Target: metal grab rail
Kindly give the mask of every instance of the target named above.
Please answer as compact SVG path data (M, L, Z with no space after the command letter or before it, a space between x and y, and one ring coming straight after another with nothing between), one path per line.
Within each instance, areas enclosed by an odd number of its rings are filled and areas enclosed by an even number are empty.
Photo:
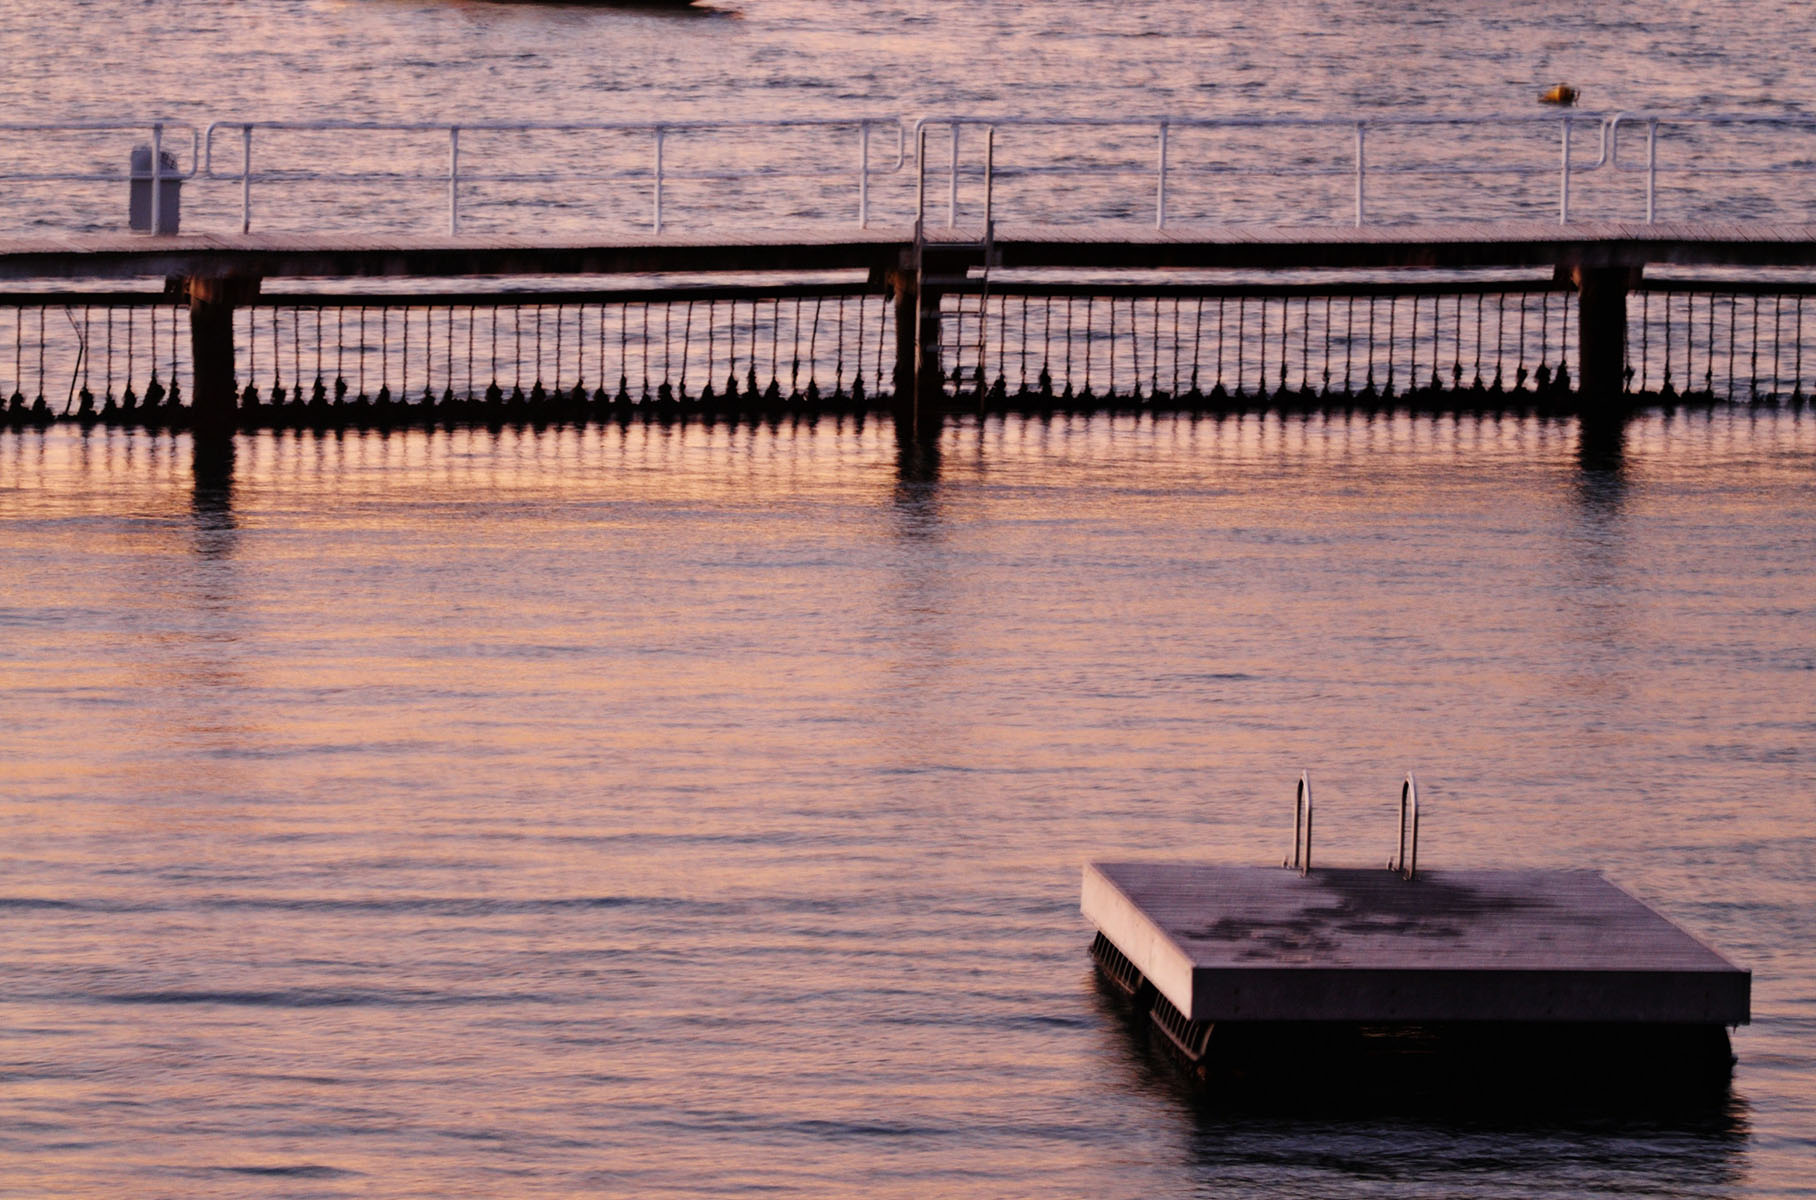
M1296 790L1293 852L1291 859L1283 862L1283 867L1297 870L1302 877L1308 874L1311 868L1312 823L1312 794L1308 771L1302 771Z
M150 227L154 232L162 227L162 183L172 180L186 180L197 177L202 133L194 123L178 120L154 119L149 121L83 121L40 123L0 123L0 133L148 133L150 145L149 176L140 176L150 182ZM135 178L128 158L128 169L89 172L6 170L3 177L9 182L129 182ZM190 141L187 169L167 170L163 165L166 132L188 131Z
M1191 169L1199 175L1254 174L1308 177L1353 176L1354 225L1361 227L1367 221L1367 183L1370 173L1439 176L1469 176L1536 173L1539 168L1530 165L1431 161L1370 166L1367 154L1368 130L1432 127L1493 129L1557 125L1560 131L1559 225L1569 224L1571 175L1596 171L1611 161L1611 118L1563 112L1555 114L1448 116L1374 116L1359 118L1237 117L1218 118L1144 117L1005 117L962 115L922 117L914 125L917 142L928 127L947 129L949 138L947 228L956 227L961 166L960 141L964 129L1041 128L1090 128L1153 129L1156 147L1155 166L1066 164L1021 167L1006 171L993 166L985 170L987 189L994 174L1029 176L1046 174L1127 176L1153 174L1155 228L1166 227L1169 180L1172 175L1171 137L1173 130L1302 129L1353 130L1353 150L1346 164L1258 167L1230 164L1201 164ZM1573 157L1573 131L1592 122L1598 131L1598 156L1585 163ZM918 167L924 172L927 164L923 154Z
M451 123L334 121L217 121L208 125L202 137L202 178L238 182L241 187L241 233L251 230L252 183L308 181L371 182L445 182L448 190L448 229L451 236L460 233L460 185L482 183L650 182L653 232L662 232L665 185L672 181L729 181L764 178L844 178L855 174L858 226L866 229L870 221L870 178L898 173L907 165L907 133L899 117L880 117L695 120L656 122L589 121L569 122L473 122ZM255 131L310 132L437 133L447 138L446 172L285 169L256 171L252 168ZM665 164L668 139L699 133L789 129L840 129L857 135L857 169L828 166L812 170L795 167L675 171ZM601 133L646 134L651 138L651 166L616 170L494 171L462 169L461 133ZM216 136L220 131L238 131L240 148L238 165L218 170L214 162ZM872 160L872 134L877 128L896 132L893 159Z
M1419 818L1416 777L1409 771L1404 780L1401 793L1399 819L1399 842L1397 862L1390 862L1389 869L1397 871L1404 880L1412 881L1416 873L1418 825ZM1410 817L1410 837L1409 832L1409 813Z
M1645 174L1645 222L1656 222L1656 197L1658 177L1661 172L1690 171L1703 176L1732 176L1794 174L1803 175L1816 174L1816 159L1779 163L1757 163L1729 166L1699 164L1693 167L1659 168L1657 155L1660 129L1664 127L1693 128L1728 128L1742 126L1816 131L1816 117L1736 114L1677 115L1670 114L1631 114L1622 112L1607 118L1610 140L1609 165L1617 172ZM1641 164L1621 161L1619 140L1622 129L1643 125L1645 133L1645 159Z
M132 131L153 145L152 183L197 179L239 185L241 231L251 230L254 184L295 182L440 183L447 188L448 230L459 234L463 188L481 184L632 183L649 187L650 228L664 230L666 191L679 182L844 179L853 187L858 226L870 227L873 183L908 167L909 137L944 131L948 145L931 155L916 155L917 192L943 175L947 229L959 223L961 183L980 178L987 192L1001 179L1054 177L1145 178L1155 229L1175 223L1173 190L1184 180L1247 175L1351 180L1353 225L1370 221L1370 189L1380 177L1466 178L1555 175L1559 224L1571 221L1574 179L1602 170L1644 177L1644 219L1657 221L1659 181L1674 174L1711 179L1816 175L1816 153L1788 154L1770 161L1763 141L1735 138L1740 148L1724 162L1716 146L1698 146L1695 161L1661 162L1661 146L1698 129L1816 132L1816 117L1733 113L1575 113L1500 115L1375 115L1334 117L1180 116L1027 117L960 114L922 117L910 123L896 116L654 121L474 122L342 121L215 121L206 126L170 119L0 123L0 134L103 134ZM431 154L445 146L445 167L336 163L260 166L261 135L279 133L428 134ZM554 166L503 150L492 164L476 161L474 135L591 134L645 138L622 147L625 154L648 153L642 164ZM786 158L758 143L739 142L748 166L724 156L678 170L672 153L682 140L694 145L720 134L823 130L851 148L851 161L814 146ZM1101 138L1074 137L1052 153L1011 163L966 161L963 144L974 131L1106 131ZM41 164L0 164L0 177L9 182L115 183L133 178L125 155L117 168L81 169L68 153L46 149ZM1184 133L1249 133L1237 155L1185 154ZM1533 137L1511 143L1496 136L1556 127L1556 165L1545 165ZM1392 155L1381 151L1383 135L1430 129L1437 137L1397 141ZM1337 140L1268 138L1253 135L1324 131ZM878 130L894 130L894 149L874 147ZM1582 153L1583 130L1597 132L1596 154ZM179 163L167 168L163 155L177 142ZM185 132L190 143L185 162L179 145ZM153 212L163 199L154 186Z
M200 158L201 128L187 121L160 119L143 121L80 121L45 123L0 122L0 133L135 133L148 135L148 139L157 149L170 149L165 139L172 133L188 132L190 139L188 168L164 169L154 159L153 174L161 181L196 178ZM10 162L0 176L9 182L124 182L134 178L129 167L96 171L40 171L15 169Z

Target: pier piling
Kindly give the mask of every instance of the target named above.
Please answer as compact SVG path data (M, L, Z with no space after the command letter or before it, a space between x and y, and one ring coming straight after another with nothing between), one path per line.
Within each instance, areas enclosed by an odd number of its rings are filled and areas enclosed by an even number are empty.
M894 414L898 430L911 434L917 425L917 381L919 369L920 291L918 272L905 267L888 273L888 281L893 295L895 324L895 350L893 374Z
M914 385L909 391L910 423L917 436L937 427L941 420L945 397L945 378L943 362L941 306L942 294L923 276L919 282L917 299Z
M192 342L193 380L192 420L197 431L231 432L237 424L237 392L233 319L235 308L258 294L261 281L255 277L191 277L186 281Z
M1627 303L1629 289L1638 281L1636 268L1578 267L1570 273L1578 293L1578 389L1585 412L1620 404L1625 387Z

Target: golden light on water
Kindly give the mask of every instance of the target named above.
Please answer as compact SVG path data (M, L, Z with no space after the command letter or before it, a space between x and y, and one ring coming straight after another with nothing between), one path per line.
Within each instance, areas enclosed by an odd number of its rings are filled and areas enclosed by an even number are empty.
M1792 1196L1805 1186L1812 1132L1812 765L1816 423L1799 403L1639 413L1617 438L1530 413L1435 418L1394 412L953 420L932 454L912 452L877 420L251 434L199 458L189 437L69 427L0 431L0 1191L28 1195L1013 1195L1334 1194L1381 1186L1425 1194ZM754 0L702 17L593 5L255 0L206 7L21 2L0 32L16 81L8 119L619 120L948 113L1291 115L1522 112L1558 78L1584 88L1584 113L1720 104L1738 112L1806 110L1807 22L1754 2L1666 15L1573 7L1028 3ZM1469 1122L1444 1114L1303 1121L1223 1112L1185 1095L1093 988L1077 906L1078 865L1105 856L1278 862L1301 768L1318 780L1320 857L1375 867L1393 848L1394 795L1408 767L1427 785L1422 862L1599 868L1756 971L1731 1102L1696 1119ZM260 183L256 229L385 237L445 229L445 131L430 136L317 133L261 142L261 164L328 162L425 176L361 186ZM615 184L473 183L461 200L476 236L645 230L650 196L636 175ZM856 145L799 139L782 156L828 167L769 207L721 180L676 178L676 221L726 203L742 232L782 218L851 228ZM1255 190L1180 179L1179 210L1236 222L1345 213L1349 176L1292 175ZM403 365L353 350L355 390L522 373L521 349L465 365L452 308ZM51 183L0 188L0 213L18 228L118 226L121 190ZM645 140L473 136L472 165L647 166ZM116 363L74 358L76 312L45 368L0 349L0 377L59 406ZM1178 135L1179 162L1327 162L1350 132L1294 143ZM1085 153L1075 134L1003 133L1000 203L1027 218L1036 162ZM124 146L95 134L31 141L0 132L0 165L54 157L117 170ZM1147 129L1100 150L1136 164L1090 197L1147 227ZM1777 179L1714 188L1719 219L1802 218ZM762 164L773 148L736 137L669 147L677 173ZM298 326L241 344L290 385L344 369L303 360ZM185 192L186 229L237 229L239 192L224 180ZM1386 218L1454 199L1453 178L1407 176L1379 196ZM876 227L907 227L913 172L878 167ZM1483 193L1550 219L1552 175ZM587 385L607 361L604 313L570 314L554 332L594 331ZM1591 199L1631 204L1638 179L1612 170L1581 180ZM150 334L160 364L183 318L167 306ZM1674 217L1715 202L1692 186L1663 198ZM326 353L379 344L339 328Z

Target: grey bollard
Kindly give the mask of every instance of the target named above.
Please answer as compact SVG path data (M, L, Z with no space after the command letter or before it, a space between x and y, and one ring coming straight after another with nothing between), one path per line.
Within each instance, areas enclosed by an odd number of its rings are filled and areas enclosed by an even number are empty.
M130 161L129 227L136 232L152 232L152 151L150 145L140 144L132 149ZM180 203L182 180L177 177L177 161L172 153L165 151L161 153L159 210L157 234L177 234L180 223Z

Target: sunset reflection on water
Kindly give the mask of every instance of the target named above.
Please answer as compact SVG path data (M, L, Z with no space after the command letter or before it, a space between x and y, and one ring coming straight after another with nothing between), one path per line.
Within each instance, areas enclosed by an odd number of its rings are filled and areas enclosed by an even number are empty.
M21 1195L174 1188L190 1195L712 1192L762 1187L829 1195L1347 1191L1389 1161L1402 1191L1785 1193L1809 1156L1816 817L1803 802L1816 678L1808 570L1816 544L1808 417L1744 411L1638 419L1611 450L1585 454L1573 421L1345 416L994 421L951 428L933 455L902 455L886 425L699 426L252 436L198 470L187 438L59 428L0 440L1 816L7 830L2 1178ZM1430 796L1423 863L1599 867L1757 972L1731 1113L1712 1124L1292 1122L1198 1110L1103 1006L1090 981L1075 891L1081 861L1121 855L1275 861L1299 768L1320 779L1320 843L1333 861L1385 861L1399 772L1416 767Z

